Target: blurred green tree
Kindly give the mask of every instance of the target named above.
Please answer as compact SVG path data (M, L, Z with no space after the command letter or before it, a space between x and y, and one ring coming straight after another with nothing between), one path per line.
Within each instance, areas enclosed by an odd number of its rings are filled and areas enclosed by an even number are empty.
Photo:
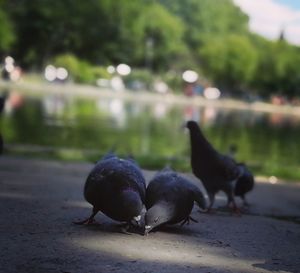
M4 9L3 4L4 2L1 0L0 3L0 38L1 36L0 43L0 53L9 53L11 46L15 39L15 37L12 26L11 22Z
M157 70L162 68L166 69L172 65L176 60L181 58L187 54L187 49L183 40L184 28L183 22L177 17L168 12L166 8L157 3L150 2L145 4L143 12L135 19L133 34L136 38L135 40L136 46L136 59L138 64L143 65L151 69Z
M50 58L55 55L68 52L72 53L94 64L118 63L123 62L134 65L144 65L147 52L146 44L149 38L153 39L153 56L149 57L155 68L168 64L177 53L184 51L184 44L181 39L183 31L183 25L178 18L168 12L164 7L154 3L145 4L139 0L125 1L98 0L74 1L66 0L62 1L38 0L12 0L6 2L6 7L14 21L17 35L19 39L14 48L16 57L27 67L33 64L42 65Z
M257 89L258 89L260 94L267 97L274 93L287 96L289 98L300 95L300 76L298 66L299 61L300 63L300 49L297 47L289 44L283 40L275 41L277 42L268 41L256 35L253 38L259 58L257 68L253 80L252 86Z
M184 1L176 0L159 0L159 2L166 6L171 11L181 18L186 23L185 39L190 48L197 49L206 39L208 35L216 36L231 33L238 33L243 35L249 32L248 27L248 16L242 12L237 6L235 6L231 0L221 0L223 1L215 0L188 0Z
M206 39L203 45L199 49L199 53L201 57L203 65L203 69L212 80L224 88L234 89L237 91L248 85L248 87L253 80L258 62L258 55L255 48L247 36L233 34L229 34L224 37L217 36Z
M116 1L110 0L63 0L59 1L45 0L0 0L0 53L11 53L24 69L41 68L56 56L70 54L77 58L86 79L91 76L87 64L104 66L111 64L127 63L132 66L146 69L161 73L165 70L180 71L187 69L193 69L202 73L222 88L238 90L252 90L266 97L275 92L291 97L300 95L300 76L298 72L299 48L288 44L282 34L279 41L272 42L250 32L248 26L249 18L230 0L120 0Z

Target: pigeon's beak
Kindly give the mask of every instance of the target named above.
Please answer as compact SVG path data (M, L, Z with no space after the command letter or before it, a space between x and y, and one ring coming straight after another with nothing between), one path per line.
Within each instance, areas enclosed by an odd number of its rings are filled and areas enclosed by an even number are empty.
M183 130L187 129L186 122L185 121L183 122L182 123L180 127L180 131L181 130L185 129Z
M189 128L188 130L187 123L185 122L183 122L180 127L180 131L182 132L182 130L184 134L188 134L189 132Z
M147 225L145 227L144 235L148 235L148 234L153 228L153 226Z
M141 227L141 215L139 215L134 217L133 218L133 219L137 226L138 224L138 227Z

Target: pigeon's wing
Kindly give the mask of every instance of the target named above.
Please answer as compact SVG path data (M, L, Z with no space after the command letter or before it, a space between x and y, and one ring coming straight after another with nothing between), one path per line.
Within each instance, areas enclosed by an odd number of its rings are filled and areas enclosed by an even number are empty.
M182 186L182 187L186 188L189 192L189 196L192 196L193 200L197 203L200 208L205 209L206 207L206 203L205 198L203 194L199 188L187 179L183 177L181 177L180 182Z
M134 161L130 160L125 160L123 161L124 167L123 165L124 170L124 174L129 178L128 181L129 186L133 189L139 192L140 195L143 202L145 201L146 188L146 184L145 179L141 170L138 165Z
M240 169L235 161L231 158L229 156L223 155L220 154L217 163L218 168L216 168L224 178L228 181L232 181L238 178L242 174Z
M151 180L146 190L146 198L145 205L147 209L151 208L156 202L156 201L160 199L161 195L161 186L158 179L157 178L153 178L155 179Z
M156 202L163 201L168 201L171 197L172 199L172 195L169 194L171 189L172 191L176 191L176 187L170 187L170 186L172 182L172 177L169 173L159 172L158 172L151 181L150 181L146 190L146 200L145 204L147 209L148 209L153 206Z
M137 172L139 173L136 173L135 177L135 181L136 183L137 189L139 193L143 203L145 202L146 192L146 184L145 179L142 173L141 172Z
M95 206L97 204L101 203L101 196L103 192L103 181L105 180L105 176L102 175L101 172L97 172L94 168L91 173L88 176L85 183L84 188L84 196L87 201Z

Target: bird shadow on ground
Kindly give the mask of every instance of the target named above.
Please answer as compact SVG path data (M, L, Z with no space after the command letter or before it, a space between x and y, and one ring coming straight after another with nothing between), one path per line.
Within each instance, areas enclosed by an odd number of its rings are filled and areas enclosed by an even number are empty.
M5 257L1 272L70 272L74 273L89 272L117 272L124 273L131 272L151 273L155 272L166 273L173 273L186 272L190 273L207 272L230 272L234 273L245 272L243 265L245 256L262 263L248 264L252 273L252 268L269 270L295 272L295 254L292 258L286 251L282 255L282 242L276 240L272 241L273 249L271 253L265 252L255 236L253 240L249 236L252 231L251 225L256 218L249 216L244 218L246 224L242 226L232 225L232 218L219 216L217 221L212 217L195 217L200 223L192 223L188 226L175 225L162 227L156 234L150 233L147 239L142 236L135 234L131 237L120 233L119 224L100 214L97 218L101 225L80 226L71 223L73 218L79 214L72 205L68 210L59 208L62 206L49 206L47 200L39 204L45 217L40 219L40 208L36 208L36 200L30 199L1 197L0 203L7 213L13 214L13 220L16 224L11 227L7 225L5 229L6 244L10 247L4 251L3 257ZM272 224L276 230L267 223L261 227L271 229L272 236L265 238L269 230L261 235L268 241L278 234L283 237L284 241L291 241L290 245L297 240L298 233L290 227L291 231L285 235L286 228L276 227L277 221L273 219ZM217 258L225 258L226 265L230 265L230 261L242 259L242 261L226 271L220 264L212 265ZM241 232L246 238L240 237L242 242L236 242L236 232ZM186 261L179 259L184 252L190 253ZM229 234L224 237L224 233L220 229L229 229ZM28 214L26 218L22 217L24 207ZM36 221L40 224L36 227L29 220ZM82 208L78 210L86 215L86 209ZM296 246L290 250L296 252L300 248ZM231 256L232 252L238 256ZM240 223L238 218L235 223ZM171 251L171 256L167 250Z
M122 223L112 222L114 221L107 221L103 222L97 222L93 224L85 225L78 226L84 229L91 231L99 232L118 233L124 234L131 235L131 234L144 235L144 229L143 227L133 226L133 225L129 227L125 232L125 228L124 230L126 224ZM76 224L72 222L71 224L76 227Z
M213 217L230 217L228 218L236 217L240 217L245 214L243 212L240 214L234 213L230 210L226 209L224 209L217 207L219 208L212 208L214 209L210 212L206 212L198 211L199 214L206 215Z

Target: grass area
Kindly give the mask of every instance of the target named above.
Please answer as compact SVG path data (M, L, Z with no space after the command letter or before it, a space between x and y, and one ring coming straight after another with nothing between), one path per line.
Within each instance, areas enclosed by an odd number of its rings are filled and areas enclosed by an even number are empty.
M300 181L300 170L298 165L285 165L275 164L263 163L259 166L250 166L251 171L257 175L269 177L274 176L283 180Z
M74 149L44 148L40 148L28 146L10 146L4 150L6 155L20 156L29 158L33 158L56 160L64 162L88 162L95 163L105 155L95 151ZM171 166L174 170L182 172L191 172L190 159L186 157L177 158L171 157L162 157L150 155L140 155L133 157L143 169L154 170L159 170L167 166ZM274 176L281 180L290 181L300 181L300 170L298 165L285 165L285 166L266 163L256 164L252 163L249 167L255 176L269 177ZM127 157L128 155L117 154L121 157Z
M28 145L22 148L17 145L10 145L5 152L9 155L25 156L25 157L49 159L64 161L91 162L96 162L102 155L97 151L74 149L69 149L49 147L41 147L37 149ZM24 80L26 84L16 85L16 88L21 88L25 94L32 92L36 97L41 96L46 93L53 94L50 92L57 92L62 95L64 91L67 94L81 94L85 97L88 96L87 93L96 98L107 97L97 88L86 88L80 85L76 85L70 87L66 85L54 85L45 84L44 80L35 74L31 74ZM266 161L264 162L251 162L250 167L251 171L256 175L268 177L275 176L280 179L289 180L300 181L300 170L299 165L287 165L274 164ZM191 172L189 158L185 157L162 157L151 154L134 156L142 168L154 170L158 170L168 165L176 170L184 172ZM266 105L257 104L255 109L253 105L229 100L213 102L218 108L227 105L228 109L244 107L250 110L257 110L262 109L265 111L275 112L281 109L282 112L282 107L277 109L276 106L265 107ZM210 102L205 101L203 98L195 101L188 98L177 96L172 96L172 104L184 103L196 105L200 107ZM158 95L151 93L146 96L142 93L143 101L148 101L152 100L159 101L163 98ZM137 100L138 93L125 92L130 94L130 99ZM27 117L27 121L31 120L35 114L31 109ZM299 106L297 112L294 106L290 113L296 114L300 112ZM15 86L13 84L0 81L0 85ZM25 85L32 82L42 84L30 85ZM112 96L115 92L108 92L107 95ZM170 96L165 98L170 104ZM16 125L11 121L11 129ZM80 130L84 132L84 125ZM293 136L297 135L296 131ZM244 144L248 142L248 138Z

